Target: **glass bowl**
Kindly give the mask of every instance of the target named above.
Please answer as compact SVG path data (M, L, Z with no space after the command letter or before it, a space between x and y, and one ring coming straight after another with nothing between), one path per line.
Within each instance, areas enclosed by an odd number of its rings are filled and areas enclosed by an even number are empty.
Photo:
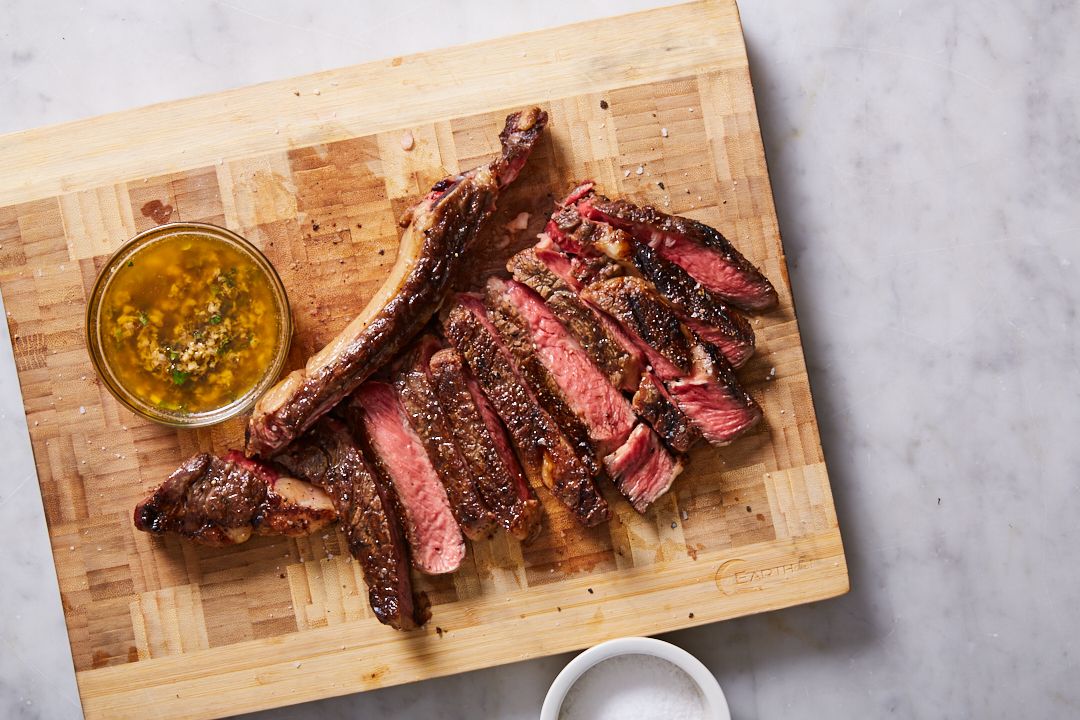
M278 378L286 362L292 334L292 322L286 290L279 276L269 261L253 244L232 231L206 223L178 222L158 226L140 233L127 242L110 257L98 275L87 303L86 320L86 335L88 352L99 377L114 397L132 411L154 422L176 427L201 427L216 424L246 412L255 402ZM103 303L119 269L137 267L139 255L158 243L182 242L182 238L192 236L215 240L248 259L257 271L254 277L257 282L266 284L259 291L268 291L276 321L275 346L260 374L253 368L258 380L239 395L216 406L195 411L166 407L140 396L112 365L105 349ZM140 321L146 325L146 313L140 312ZM248 334L249 347L252 335Z

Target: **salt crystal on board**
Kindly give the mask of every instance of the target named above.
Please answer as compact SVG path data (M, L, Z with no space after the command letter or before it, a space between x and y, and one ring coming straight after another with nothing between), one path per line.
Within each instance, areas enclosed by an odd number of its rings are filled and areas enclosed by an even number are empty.
M668 720L674 718L685 720L704 720L705 708L700 690L687 673L665 660L649 655L633 654L620 656L604 661L585 672L569 690L562 704L559 715L560 720L627 720Z

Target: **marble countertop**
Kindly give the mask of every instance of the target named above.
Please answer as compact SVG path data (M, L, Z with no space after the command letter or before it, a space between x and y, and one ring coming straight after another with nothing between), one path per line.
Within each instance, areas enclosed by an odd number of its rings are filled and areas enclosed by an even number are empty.
M1078 357L1080 183L1080 4L1030 1L977 3L745 0L741 6L765 143L852 582L850 595L822 603L666 635L704 661L720 680L736 718L903 717L1058 717L1079 715L1080 583L1072 559L1080 537L1075 511L1080 495L1080 364ZM342 0L313 4L237 0L160 5L121 0L90 4L7 0L0 32L0 133L282 77L646 7L656 0L579 0L553 11L551 2L497 3L489 0L400 2L385 13ZM8 336L0 331L0 492L0 641L0 717L78 718L78 701ZM535 718L549 683L570 656L559 656L260 714L266 718Z

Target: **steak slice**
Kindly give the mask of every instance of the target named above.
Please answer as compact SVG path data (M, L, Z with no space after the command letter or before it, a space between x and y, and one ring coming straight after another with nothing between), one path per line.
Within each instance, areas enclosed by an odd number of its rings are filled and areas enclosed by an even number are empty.
M660 380L650 371L642 376L639 388L632 399L632 407L636 414L648 423L670 448L679 453L686 453L702 436L697 427L675 403Z
M547 235L564 250L589 256L601 255L632 268L655 287L657 291L675 307L682 321L704 338L717 345L734 366L741 366L753 354L755 339L753 331L748 321L726 305L720 297L705 287L678 265L662 257L658 251L647 243L635 241L631 235L604 222L583 219L575 206L570 205L556 212L548 223ZM592 198L591 184L586 184L589 190L583 196Z
M356 318L323 349L311 357L303 368L294 371L259 398L247 428L247 454L254 456L271 456L297 437L383 365L418 332L440 307L482 223L492 214L498 192L515 179L546 124L548 115L536 107L509 116L500 138L503 147L501 156L485 166L439 181L411 213L390 275Z
M432 354L429 367L435 391L448 419L455 440L470 469L482 498L501 524L512 536L525 543L531 542L541 530L541 507L532 490L510 445L510 441L496 413L464 366L464 360L455 348L447 348Z
M134 512L134 525L139 530L155 534L176 534L210 546L225 546L243 543L254 534L300 536L315 532L338 518L330 497L317 487L279 473L274 467L244 459L239 453L230 453L223 459L207 453L200 453L186 460L148 497L137 505Z
M625 200L610 200L600 195L575 192L577 210L583 218L606 223L625 231L637 241L654 248L661 257L679 266L705 287L733 305L749 312L758 312L770 309L778 303L778 295L769 280L751 263L716 229L689 218L668 215L650 206L639 207Z
M324 416L311 429L273 459L275 463L326 492L332 500L341 522L351 555L359 562L368 590L369 601L375 615L380 622L400 630L407 630L423 625L427 618L427 609L414 597L409 568L409 550L399 515L397 496L392 485L373 468L343 423Z
M587 526L593 526L609 519L610 512L607 504L595 485L589 468L562 434L551 416L541 407L516 370L509 351L501 341L497 330L485 312L482 300L474 295L461 295L444 320L444 329L448 338L464 357L480 387L504 423L516 447L526 473L533 479L541 482Z
M644 513L650 504L667 491L676 477L680 474L683 468L682 462L671 455L661 443L659 437L646 424L638 424L625 443L614 452L604 458L604 464L614 484L639 513Z
M440 347L439 341L432 335L425 335L420 338L415 347L406 357L395 377L395 385L403 408L411 426L423 444L424 448L445 488L455 519L466 537L477 540L489 535L496 519L481 498L471 471L457 445L449 421L440 404L429 374L429 360Z
M641 351L604 315L581 300L575 291L581 287L572 270L572 260L543 242L539 248L529 248L518 253L509 260L507 267L514 275L514 279L531 288L545 299L552 312L576 338L595 364L606 376L612 385L622 390L633 391L638 385L643 364ZM570 282L564 281L548 264L565 273Z
M643 243L634 243L632 253L635 266L646 280L650 281L661 295L673 304L687 326L704 339L714 344L734 367L741 367L753 355L756 339L752 327L745 317L727 306L721 298L698 282L679 266L665 259L652 247Z
M526 321L518 313L515 308L489 286L486 301L487 316L499 333L501 342L509 352L520 379L524 381L532 394L574 448L578 456L587 466L592 476L599 474L601 467L588 428L583 420L573 410L558 383L534 349Z
M740 385L731 366L716 347L685 329L667 306L643 280L631 276L597 282L585 289L581 295L614 317L641 345L655 373L664 384L674 403L692 420L707 441L715 445L725 445L754 426L762 416L761 408Z
M584 426L589 440L599 456L605 456L625 442L634 427L635 419L628 402L593 363L579 342L566 330L541 297L521 283L492 278L488 282L489 301L509 310L520 324L537 358L554 382L560 397Z
M412 563L421 571L430 574L452 573L460 566L466 551L464 540L455 519L444 487L419 438L412 428L393 387L385 382L368 381L352 394L345 409L346 417L354 434L365 438L376 464L392 482L402 507L406 536L412 549Z

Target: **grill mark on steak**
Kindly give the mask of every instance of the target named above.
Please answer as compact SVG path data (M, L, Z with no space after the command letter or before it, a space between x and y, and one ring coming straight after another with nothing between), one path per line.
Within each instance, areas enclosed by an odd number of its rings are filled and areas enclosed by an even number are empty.
M421 571L430 574L451 573L460 566L466 551L463 537L452 512L446 491L424 449L422 442L412 428L394 388L389 384L378 381L367 381L351 395L345 409L346 419L355 436L362 434L372 452L372 458L393 484L402 508L406 536L412 549L413 564Z
M516 447L526 473L533 479L541 482L588 527L609 520L610 512L607 504L594 483L589 469L563 435L548 413L543 409L517 373L508 350L501 344L497 330L487 316L480 298L470 295L461 295L444 320L444 329L447 337L462 354L478 383L505 425Z
M654 286L658 293L674 306L681 320L703 337L718 346L732 364L738 367L745 363L754 351L755 336L748 321L726 305L720 297L705 287L680 266L662 257L656 249L644 242L638 242L628 233L604 222L582 218L576 206L563 200L564 206L553 215L547 226L547 236L564 250L588 256L605 256L634 271ZM572 192L571 197L588 202L593 198L592 183L587 183ZM617 274L609 271L607 278Z
M434 353L428 363L435 391L448 419L457 445L468 464L481 496L504 528L516 539L529 544L541 530L541 508L510 446L506 431L494 410L476 385L475 379L469 376L460 353L455 348L446 348Z
M760 407L740 385L731 366L716 347L684 328L675 315L643 280L631 276L595 282L582 292L582 296L616 318L641 344L656 374L663 382L672 400L695 424L706 440L715 445L725 445L754 426L762 416Z
M604 458L604 465L614 484L639 513L644 513L653 502L668 490L683 468L682 461L674 457L663 447L658 436L646 424L639 424L630 435L626 442L614 452Z
M400 518L398 501L393 486L373 468L343 423L325 416L273 460L293 474L324 490L330 497L339 516L351 555L360 563L372 609L380 622L400 630L407 630L425 624L428 610L414 597L409 568L409 551Z
M395 378L395 385L403 408L412 428L420 439L445 489L455 518L462 531L469 539L478 540L490 534L495 522L494 516L481 498L471 471L454 440L454 436L434 389L428 369L431 356L440 348L439 342L432 335L424 335L418 341L415 348L407 354Z
M488 283L489 298L510 310L523 328L537 358L546 370L566 404L583 425L598 456L606 455L624 443L635 425L635 418L626 400L593 363L581 345L560 322L540 297L521 283L493 278Z
M594 283L580 293L585 300L594 304L615 319L627 330L639 340L645 353L662 378L666 380L677 376L690 374L693 370L690 342L685 329L678 319L643 280L631 276Z
M701 433L687 415L681 410L670 397L660 380L648 371L642 376L640 385L632 400L632 407L636 414L648 423L673 451L685 454L701 437Z
M313 532L336 520L337 514L330 498L321 490L297 479L283 475L271 466L247 460L238 453L231 453L223 459L207 453L200 453L186 460L165 481L134 509L134 522L136 529L155 534L176 534L210 546L225 546L243 543L253 534L299 536Z
M633 391L638 386L642 364L642 352L607 318L595 308L588 305L578 296L572 286L581 286L573 276L571 259L549 246L542 243L538 248L527 248L511 258L507 267L517 281L527 285L543 297L554 314L578 340L594 362L608 378L612 385L622 390ZM565 272L569 282L559 277L553 267Z
M510 115L500 137L503 147L502 155L489 164L441 182L412 210L390 275L359 315L332 341L309 359L305 367L292 372L259 399L247 428L247 454L254 456L270 456L301 434L393 356L438 310L481 224L492 214L498 191L515 179L547 122L547 115L537 107Z
M586 425L570 406L555 378L537 355L530 338L526 322L512 306L488 285L486 297L486 306L488 317L498 332L505 348L509 351L518 373L540 405L550 416L594 477L601 471L596 448L591 441L589 430ZM492 277L491 282L498 282Z
M576 201L576 208L585 219L604 222L628 233L638 242L648 244L663 258L681 267L698 282L733 305L750 312L761 312L772 308L779 302L776 290L765 276L751 263L715 228L685 217L668 215L650 206L637 206L625 200L611 200L599 195L587 195Z
M734 367L741 367L752 355L755 348L755 334L747 319L729 307L716 295L698 282L679 266L661 257L655 249L643 243L635 243L632 248L632 255L635 266L646 280L652 283L659 293L675 306L684 322L700 336L717 346Z

